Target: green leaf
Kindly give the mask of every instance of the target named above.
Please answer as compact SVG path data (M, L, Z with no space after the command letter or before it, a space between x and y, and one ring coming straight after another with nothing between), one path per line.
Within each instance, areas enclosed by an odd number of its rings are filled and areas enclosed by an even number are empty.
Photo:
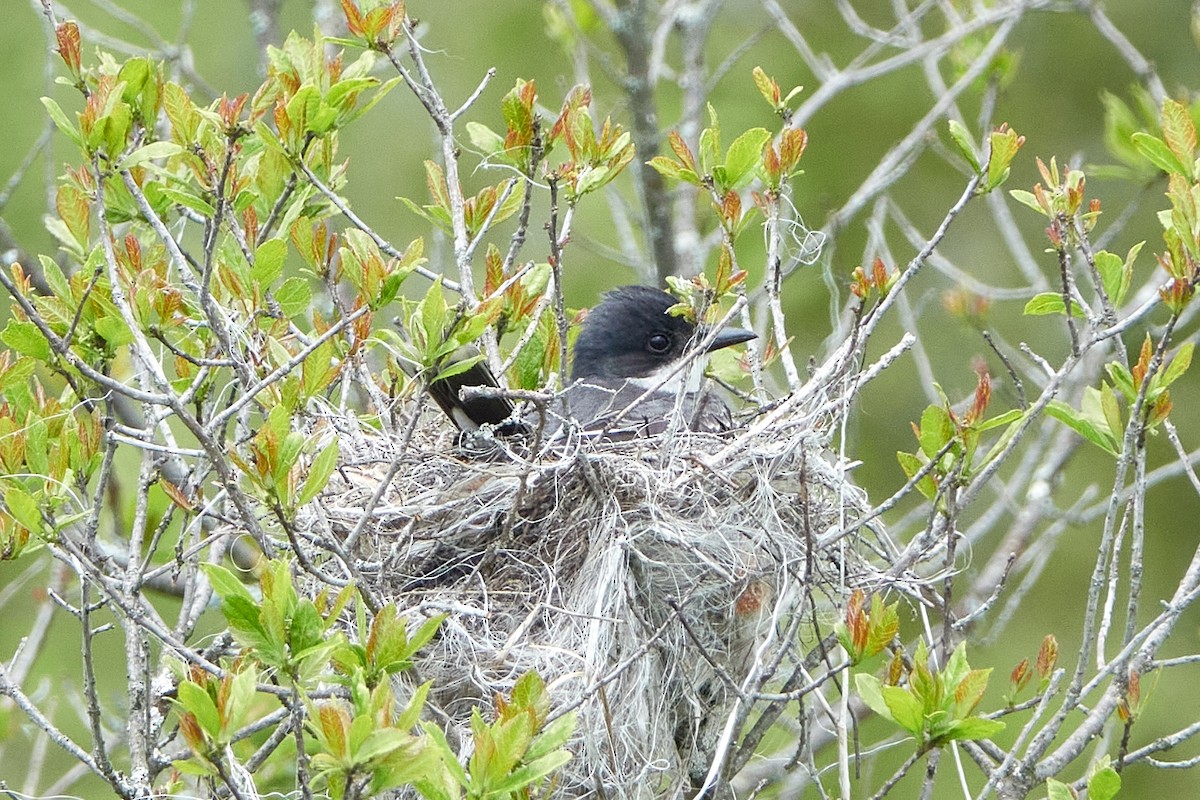
M1184 374L1190 366L1194 349L1194 343L1190 341L1180 346L1178 351L1156 382L1158 387L1168 387Z
M443 365L432 379L432 381L444 380L467 371L472 367L484 359L484 354L478 354L472 357L459 360L453 360Z
M616 176L605 166L585 167L579 174L574 189L576 196L581 196L601 187L610 181Z
M39 503L31 496L16 486L9 486L4 493L4 501L10 515L21 525L34 534L40 533L43 528L43 521Z
M219 772L213 767L194 760L188 760L180 759L172 762L172 767L183 774L197 776L218 776Z
M257 660L266 665L277 667L284 664L285 649L282 634L268 630L264 623L263 608L252 601L236 596L224 598L221 604L221 610L234 634L236 641L244 647L254 650Z
M1065 306L1062 293L1050 292L1036 294L1026 305L1023 313L1030 316L1037 315L1064 314ZM1084 315L1082 308L1076 301L1072 300L1071 307L1073 316L1081 319Z
M426 336L427 352L432 352L443 343L448 309L444 297L440 278L435 280L418 306L415 316L419 317L421 324Z
M1024 412L1019 409L1012 409L997 416L975 423L974 427L975 431L982 433L995 428L1006 426L1023 418Z
M352 111L357 95L365 90L377 86L379 82L376 78L364 77L356 77L348 78L345 77L333 86L325 93L325 101L328 105L336 107L345 112Z
M1161 124L1166 146L1185 168L1184 176L1191 180L1195 180L1195 154L1197 139L1195 124L1187 106L1171 99L1166 99L1163 104L1161 116Z
M1006 426L999 436L989 449L983 458L977 461L974 466L976 470L980 470L1005 451L1009 444L1022 428L1019 422L1024 418L1025 413L1018 410L1013 410L985 423L988 427L992 427L988 423L995 421Z
M302 452L305 444L305 436L297 431L291 431L284 437L279 450L278 459L273 476L278 485L287 481L287 474L295 464Z
M249 590L231 571L220 565L209 563L203 563L199 565L202 572L206 575L215 592L224 599L235 597L240 597L252 603L256 602Z
M78 258L83 258L82 245L62 219L54 216L47 216L44 221L47 231L60 242L65 250Z
M440 614L426 621L409 640L409 654L415 653L433 638L448 615L446 614Z
M930 405L923 411L920 423L919 443L922 451L927 458L933 459L939 452L955 435L955 429L954 424L945 408L935 405Z
M252 664L247 666L235 675L231 683L231 690L226 703L226 720L222 730L222 741L229 741L231 735L240 729L252 707L254 700L258 675L256 668Z
M764 147L771 137L770 132L760 127L750 129L738 136L730 146L724 162L726 190L737 190L748 184L755 174L755 168L761 161Z
M1124 262L1124 268L1121 283L1118 290L1117 295L1120 299L1113 302L1118 304L1122 302L1129 289L1131 283L1133 268L1133 263L1146 241L1141 241L1130 248L1126 255Z
M677 161L666 156L658 155L646 163L665 177L682 181L699 187L702 183L700 176L692 170L684 167Z
M216 211L214 207L198 195L171 187L161 186L159 190L162 195L174 203L183 206L199 213L205 217L215 217Z
M308 122L307 129L320 137L333 129L338 119L338 110L326 104L322 101L317 107L315 112L309 117Z
M268 287L278 279L282 273L287 251L286 241L282 238L272 238L260 244L255 251L254 264L250 271L250 277L263 287Z
M389 755L400 749L413 743L414 737L400 730L385 728L371 731L355 752L355 760L359 763L365 763L373 759L384 757Z
M426 174L426 181L434 206L448 214L451 205L447 180L444 171L441 166L427 159L424 163Z
M777 108L778 98L778 87L776 82L766 74L760 66L756 66L752 72L752 76L757 89L763 98L773 109Z
M536 724L540 726L545 719L549 711L549 699L544 682L536 672L530 670L522 676L514 686L510 694L510 703L522 709L528 709L533 712Z
M1114 442L1122 438L1124 427L1117 398L1111 387L1104 385L1100 391L1100 404L1102 413L1110 435Z
M995 189L1005 182L1009 176L1011 164L1024 141L1013 129L1004 129L991 132L989 137L990 149L990 155L987 168L987 178L985 184L985 191L990 191Z
M193 102L186 92L178 83L169 82L164 86L163 97L163 107L167 118L170 124L175 141L190 143L197 139L198 129L203 119ZM261 120L258 125L266 127Z
M494 749L488 758L483 758L484 773L487 777L486 785L491 786L495 785L521 761L533 738L533 722L529 715L522 714L506 721L494 723L490 728Z
M955 686L955 715L963 720L975 709L982 698L990 678L991 668L970 670Z
M45 255L39 255L39 261L42 267L43 275L53 294L63 300L68 301L72 300L72 294L68 280L57 262Z
M458 787L465 787L469 785L469 780L467 774L458 760L456 753L448 744L445 733L439 726L431 722L422 722L421 727L441 756L442 766ZM457 790L452 796L457 799L460 795Z
M314 459L297 500L298 505L304 505L314 499L326 485L337 463L339 452L339 446L336 437Z
M1005 723L998 720L992 720L979 717L969 717L965 719L956 721L949 726L947 730L938 737L939 742L954 740L958 741L987 739L993 737L1005 729Z
M1089 778L1087 783L1089 800L1112 800L1118 793L1121 787L1121 777L1108 763L1108 759L1104 758L1104 764L1099 766Z
M540 758L566 745L576 725L576 717L573 712L560 717L551 723L540 732L524 756L527 761L532 761Z
M898 451L897 456L899 462L908 479L910 479L920 471L928 463L914 454ZM916 484L917 489L926 499L933 500L937 493L937 483L931 474L927 473Z
M472 344L478 340L486 330L489 323L489 316L485 313L470 313L461 320L454 330L453 341L459 346Z
M40 475L45 475L49 473L49 465L48 458L49 452L48 429L46 423L41 419L31 419L27 424L25 429L26 439L25 460L30 472ZM68 446L68 445L60 439L61 446Z
M289 642L294 652L299 653L324 643L322 635L325 627L319 614L311 600L305 599L298 603L289 625Z
M952 652L941 674L943 681L949 686L957 687L969 674L971 670L966 655L966 642L960 642ZM967 716L966 712L958 716Z
M156 77L153 62L143 57L139 58L135 57L128 60L121 67L118 73L118 80L124 84L124 88L121 94L122 99L131 105L136 105L140 103L144 92L156 83ZM157 91L153 89L148 106L145 110L152 119L155 104L157 99Z
M1026 190L1014 189L1009 191L1009 195L1015 200L1031 209L1041 215L1046 216L1047 212L1041 205L1034 194Z
M1107 149L1122 163L1129 166L1143 166L1139 157L1130 140L1132 133L1140 129L1142 125L1130 108L1117 96L1107 91L1103 91L1100 96L1105 107L1105 141ZM1130 170L1124 170L1126 176L1130 174Z
M262 584L264 597L272 602L284 616L289 616L294 613L300 600L300 596L296 589L292 579L290 563L285 559L280 558L267 563L267 570L270 575L260 575L260 583Z
M94 325L96 332L100 334L113 349L129 344L133 339L133 333L123 318L114 315L110 316L106 315L96 319Z
M512 189L494 213L491 224L495 225L508 219L520 209L524 201L525 189L525 183L523 179L513 185ZM608 181L616 177L617 172L613 171Z
M486 156L502 154L505 148L505 141L504 137L479 122L467 122L466 128L470 142Z
M1119 294L1124 271L1124 264L1121 258L1115 254L1107 251L1100 251L1095 254L1095 265L1106 295L1115 307L1120 304Z
M949 122L949 133L952 141L961 155L966 159L976 174L981 174L982 168L971 137L965 126L952 118Z
M419 686L405 709L397 716L394 722L394 727L401 730L408 730L417 724L424 708L429 691L432 685L432 681L427 681Z
M129 105L122 102L114 105L109 113L97 120L96 130L102 132L104 137L103 144L109 156L114 157L121 153L126 147L133 120L132 111ZM119 93L115 87L113 93L110 97L110 105Z
M7 395L6 398L11 406L20 406L21 402L16 398L15 393L19 392L24 396L28 393L29 387L27 381L36 372L36 366L33 360L26 358L16 358L6 371L0 372L0 394Z
M307 311L311 305L312 293L308 282L305 278L298 276L292 276L284 281L272 294L284 315L290 318L298 316Z
M880 652L896 637L899 627L899 621L896 602L889 606L885 606L881 594L873 594L868 617L868 632L864 655L872 656Z
M52 98L42 96L41 101L49 115L61 132L68 136L78 147L83 148L84 144L83 138L79 130L70 121L59 105Z
M1046 407L1046 413L1074 430L1087 440L1114 456L1118 455L1118 450L1116 444L1110 436L1100 430L1092 423L1086 420L1072 407L1062 401L1054 400Z
M666 178L673 179L680 179L684 169L680 163L674 159L663 155L657 155L645 163L654 169Z
M501 107L502 117L509 132L517 134L520 138L532 137L534 116L531 107L533 99L525 94L526 90L533 90L528 82L518 79L514 88L504 95L501 101Z
M1078 800L1068 785L1052 778L1047 778L1047 792L1048 790L1047 800Z
M298 684L309 687L324 679L328 674L333 653L342 645L342 634L335 634L328 638L319 640L313 645L298 652L293 650L287 664L298 666L296 678Z
M514 794L525 788L534 786L573 758L568 750L558 750L540 758L529 761L511 772L506 776L489 784L489 789L497 795Z
M1128 400L1132 401L1137 396L1137 391L1134 387L1132 375L1124 365L1117 362L1110 362L1104 366L1113 384Z
M52 355L49 343L38 328L33 322L10 319L3 331L0 331L0 341L18 353L28 356L41 361L49 361Z
M184 679L177 688L178 704L195 717L200 726L211 739L215 740L219 737L221 727L219 714L213 699L205 689L192 681Z
M407 636L406 622L400 619L395 604L388 604L378 613L372 623L368 641L367 654L372 665L389 673L393 673L409 665L408 660L416 648L410 648Z
M397 198L408 207L410 211L438 227L446 233L452 233L452 227L449 212L439 206L422 206L403 196Z
M925 725L924 704L907 689L896 686L882 686L881 691L882 697L890 713L890 717L905 730L921 739Z
M118 170L127 170L149 161L169 157L184 152L183 148L174 142L166 141L156 141L143 146L133 151L120 161L118 165Z
M710 126L701 131L698 142L698 155L700 169L706 173L712 173L717 165L717 161L720 144L720 133L715 110L709 103Z
M1156 212L1156 217L1165 231L1171 230L1174 226L1171 209L1166 209Z
M354 761L360 763L369 760L367 756L361 754L361 748L366 745L376 727L374 713L357 713L351 724L348 737L349 751L353 756ZM403 731L394 731L403 735ZM388 730L384 728L378 730Z
M1185 166L1164 142L1158 138L1144 132L1137 132L1132 135L1132 140L1139 153L1161 170L1169 174L1175 174L1185 177L1189 177L1191 169Z
M349 122L360 117L368 112L376 105L383 100L392 89L399 84L402 79L400 75L379 85L371 95L367 102L353 110L344 114L342 124L343 126ZM377 79L370 79L374 81Z
M867 673L860 673L855 676L855 686L863 702L874 712L887 719L895 721L891 711L882 694L883 684L878 678Z

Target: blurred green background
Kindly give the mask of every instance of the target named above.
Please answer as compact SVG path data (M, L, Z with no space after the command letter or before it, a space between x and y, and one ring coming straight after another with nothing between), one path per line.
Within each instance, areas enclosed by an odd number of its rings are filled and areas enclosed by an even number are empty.
M1008 123L1027 138L1007 188L1030 188L1038 179L1033 156L1090 164L1110 162L1104 150L1102 91L1126 96L1136 76L1086 18L1074 12L1029 14L1008 43L1019 64L1013 80L999 95L994 121ZM499 100L517 78L536 79L543 104L554 109L573 83L571 59L545 36L542 3L531 0L480 2L411 0L407 10L424 23L428 65L451 106L466 98L491 66L497 75L467 118L500 128ZM817 229L935 101L915 66L841 94L806 125L810 139L794 201L807 224ZM341 137L341 153L350 160L348 195L356 211L383 236L400 245L424 235L434 264L445 263L446 243L430 242L427 225L395 199L400 195L426 202L422 162L436 153L431 125L417 101L401 87ZM993 706L1015 662L1033 654L1045 633L1057 635L1066 664L1079 644L1078 618L1099 536L1099 522L1069 529L1045 573L999 641L971 649L973 666L995 666ZM0 149L0 183L16 171L45 126L40 96L50 94L70 113L80 105L74 90L54 84L44 56L50 44L38 3L8 0L0 30L0 106L5 146ZM719 63L750 34L763 33L717 83L711 97L726 133L775 122L755 90L749 72L759 64L785 87L817 82L754 1L731 0L720 11L710 43L710 63ZM861 463L855 476L877 501L905 483L894 452L913 448L909 421L918 419L929 398L910 358L905 358L868 388L853 418L846 452ZM1106 6L1112 21L1155 66L1171 94L1182 97L1200 89L1200 59L1190 31L1190 0L1119 0ZM200 0L188 39L196 70L218 94L252 92L258 83L258 56L244 0ZM784 290L796 357L819 357L831 329L829 284L844 288L851 270L861 263L867 233L860 217L838 233L830 258L794 273ZM937 379L952 399L964 398L975 386L971 358L990 355L978 334L942 309L940 298L954 284L928 267L908 290ZM1192 491L1172 483L1149 492L1146 617L1175 583L1197 544L1200 504ZM635 271L606 257L619 248L605 202L595 197L579 213L565 264L568 302L589 306L605 288L637 280ZM968 209L940 248L942 253L992 285L1019 286L1022 281L982 204ZM928 151L893 189L913 223L928 235L963 189L964 173ZM60 173L67 149L58 142L39 158L0 213L26 253L54 253L54 243L42 225L49 173ZM1140 239L1148 242L1139 264L1143 277L1162 241L1152 213L1165 205L1162 185L1137 188L1116 180L1091 179L1087 196L1101 198L1111 217L1138 198L1138 209L1110 248L1122 253ZM782 4L813 46L842 65L863 47L828 0L791 0ZM1157 683L1136 737L1160 735L1200 718L1194 667ZM1062 356L1061 318L1022 318L1023 299L993 303L989 321L1014 341L1026 341L1050 358ZM76 626L60 619L32 680L54 693L79 673ZM1165 771L1139 766L1126 771L1122 797L1198 796L1200 778L1192 771ZM3 617L26 621L40 601L49 569L30 575L21 564L0 564L0 587L16 588ZM56 12L137 46L151 43L146 30L113 18L104 5L80 0ZM1094 484L1103 498L1111 489L1112 461L1089 451L1072 463L1073 477L1055 495L1060 508ZM0 778L20 787L27 758L19 713L0 714ZM166 41L176 38L182 5L168 0L126 0L121 5ZM1185 446L1200 446L1197 380L1191 375L1172 393ZM611 78L592 63L597 112L629 125L628 111ZM1048 275L1055 271L1053 256L1041 253L1043 221L1019 206L1013 213ZM862 796L908 754L907 744L863 766ZM312 7L307 1L285 2L280 29L312 32ZM1200 614L1192 610L1163 657L1196 651ZM885 27L892 18L893 0L852 3L866 21ZM59 698L61 724L70 732L82 733L74 688ZM895 343L903 331L895 316L877 332L869 358ZM0 658L9 659L25 626L0 623ZM545 236L534 227L523 257L545 259ZM664 127L675 123L679 100L667 92L659 105ZM895 265L902 266L915 251L888 230ZM44 775L55 775L72 762L52 748ZM1000 411L1013 405L1012 390L1000 379L995 403ZM1165 442L1151 444L1151 467L1173 457ZM110 700L117 698L123 674L102 674ZM752 244L740 257L756 278L762 272ZM939 784L939 797L960 796L947 770ZM463 179L470 192L497 178L467 173ZM908 778L892 796L917 792L919 775ZM971 120L979 101L967 96L961 106ZM868 722L862 741L871 741L877 722ZM632 186L626 179L619 190L633 203ZM96 43L85 30L85 60ZM1171 758L1200 753L1193 743ZM104 791L86 782L73 793ZM1177 342L1195 333L1194 326L1178 332ZM105 644L120 654L115 633Z

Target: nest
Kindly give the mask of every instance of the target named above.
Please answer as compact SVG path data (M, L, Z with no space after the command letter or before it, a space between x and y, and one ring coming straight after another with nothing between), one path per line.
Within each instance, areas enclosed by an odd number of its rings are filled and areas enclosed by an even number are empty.
M825 599L880 574L850 538L829 535L852 528L866 501L825 450L826 438L810 415L778 408L769 424L717 435L685 431L622 442L567 442L533 459L497 443L488 458L464 451L450 428L416 434L401 447L400 438L365 430L349 419L336 419L343 463L321 499L321 528L344 540L369 508L370 520L354 544L356 562L378 596L397 603L416 622L434 613L448 613L438 636L421 652L417 672L436 687L429 700L452 738L466 744L470 710L508 692L519 677L534 669L548 685L556 713L577 712L572 759L556 778L556 793L622 798L677 797L690 794L728 768L731 749L765 669L786 667L804 657L802 640L815 629L801 616L832 607Z

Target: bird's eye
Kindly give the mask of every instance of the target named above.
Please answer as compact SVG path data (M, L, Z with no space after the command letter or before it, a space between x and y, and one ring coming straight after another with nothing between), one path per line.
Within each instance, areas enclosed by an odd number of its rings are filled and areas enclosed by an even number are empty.
M667 352L671 346L671 340L669 336L661 333L657 333L650 336L646 343L647 348L650 352L659 354Z

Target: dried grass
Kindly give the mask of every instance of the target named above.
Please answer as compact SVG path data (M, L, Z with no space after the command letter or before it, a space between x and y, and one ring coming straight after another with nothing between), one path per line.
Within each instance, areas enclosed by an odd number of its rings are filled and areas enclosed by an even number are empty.
M857 534L820 547L821 536L846 527L866 508L865 499L826 452L826 434L814 412L797 407L778 415L766 432L717 435L683 432L623 442L567 442L534 460L502 447L487 459L462 453L449 429L416 434L399 453L399 438L367 431L348 419L336 419L344 462L320 501L322 528L342 540L355 528L392 464L400 462L353 551L357 564L378 595L397 603L413 618L448 613L439 635L422 652L416 671L436 687L431 703L462 742L472 705L487 706L527 671L536 670L549 684L557 715L573 709L580 718L571 747L575 757L558 778L557 790L571 796L601 791L609 798L672 797L695 791L715 760L727 764L732 741L759 689L790 670L814 641L815 615L826 614L847 586L878 582L881 572Z

